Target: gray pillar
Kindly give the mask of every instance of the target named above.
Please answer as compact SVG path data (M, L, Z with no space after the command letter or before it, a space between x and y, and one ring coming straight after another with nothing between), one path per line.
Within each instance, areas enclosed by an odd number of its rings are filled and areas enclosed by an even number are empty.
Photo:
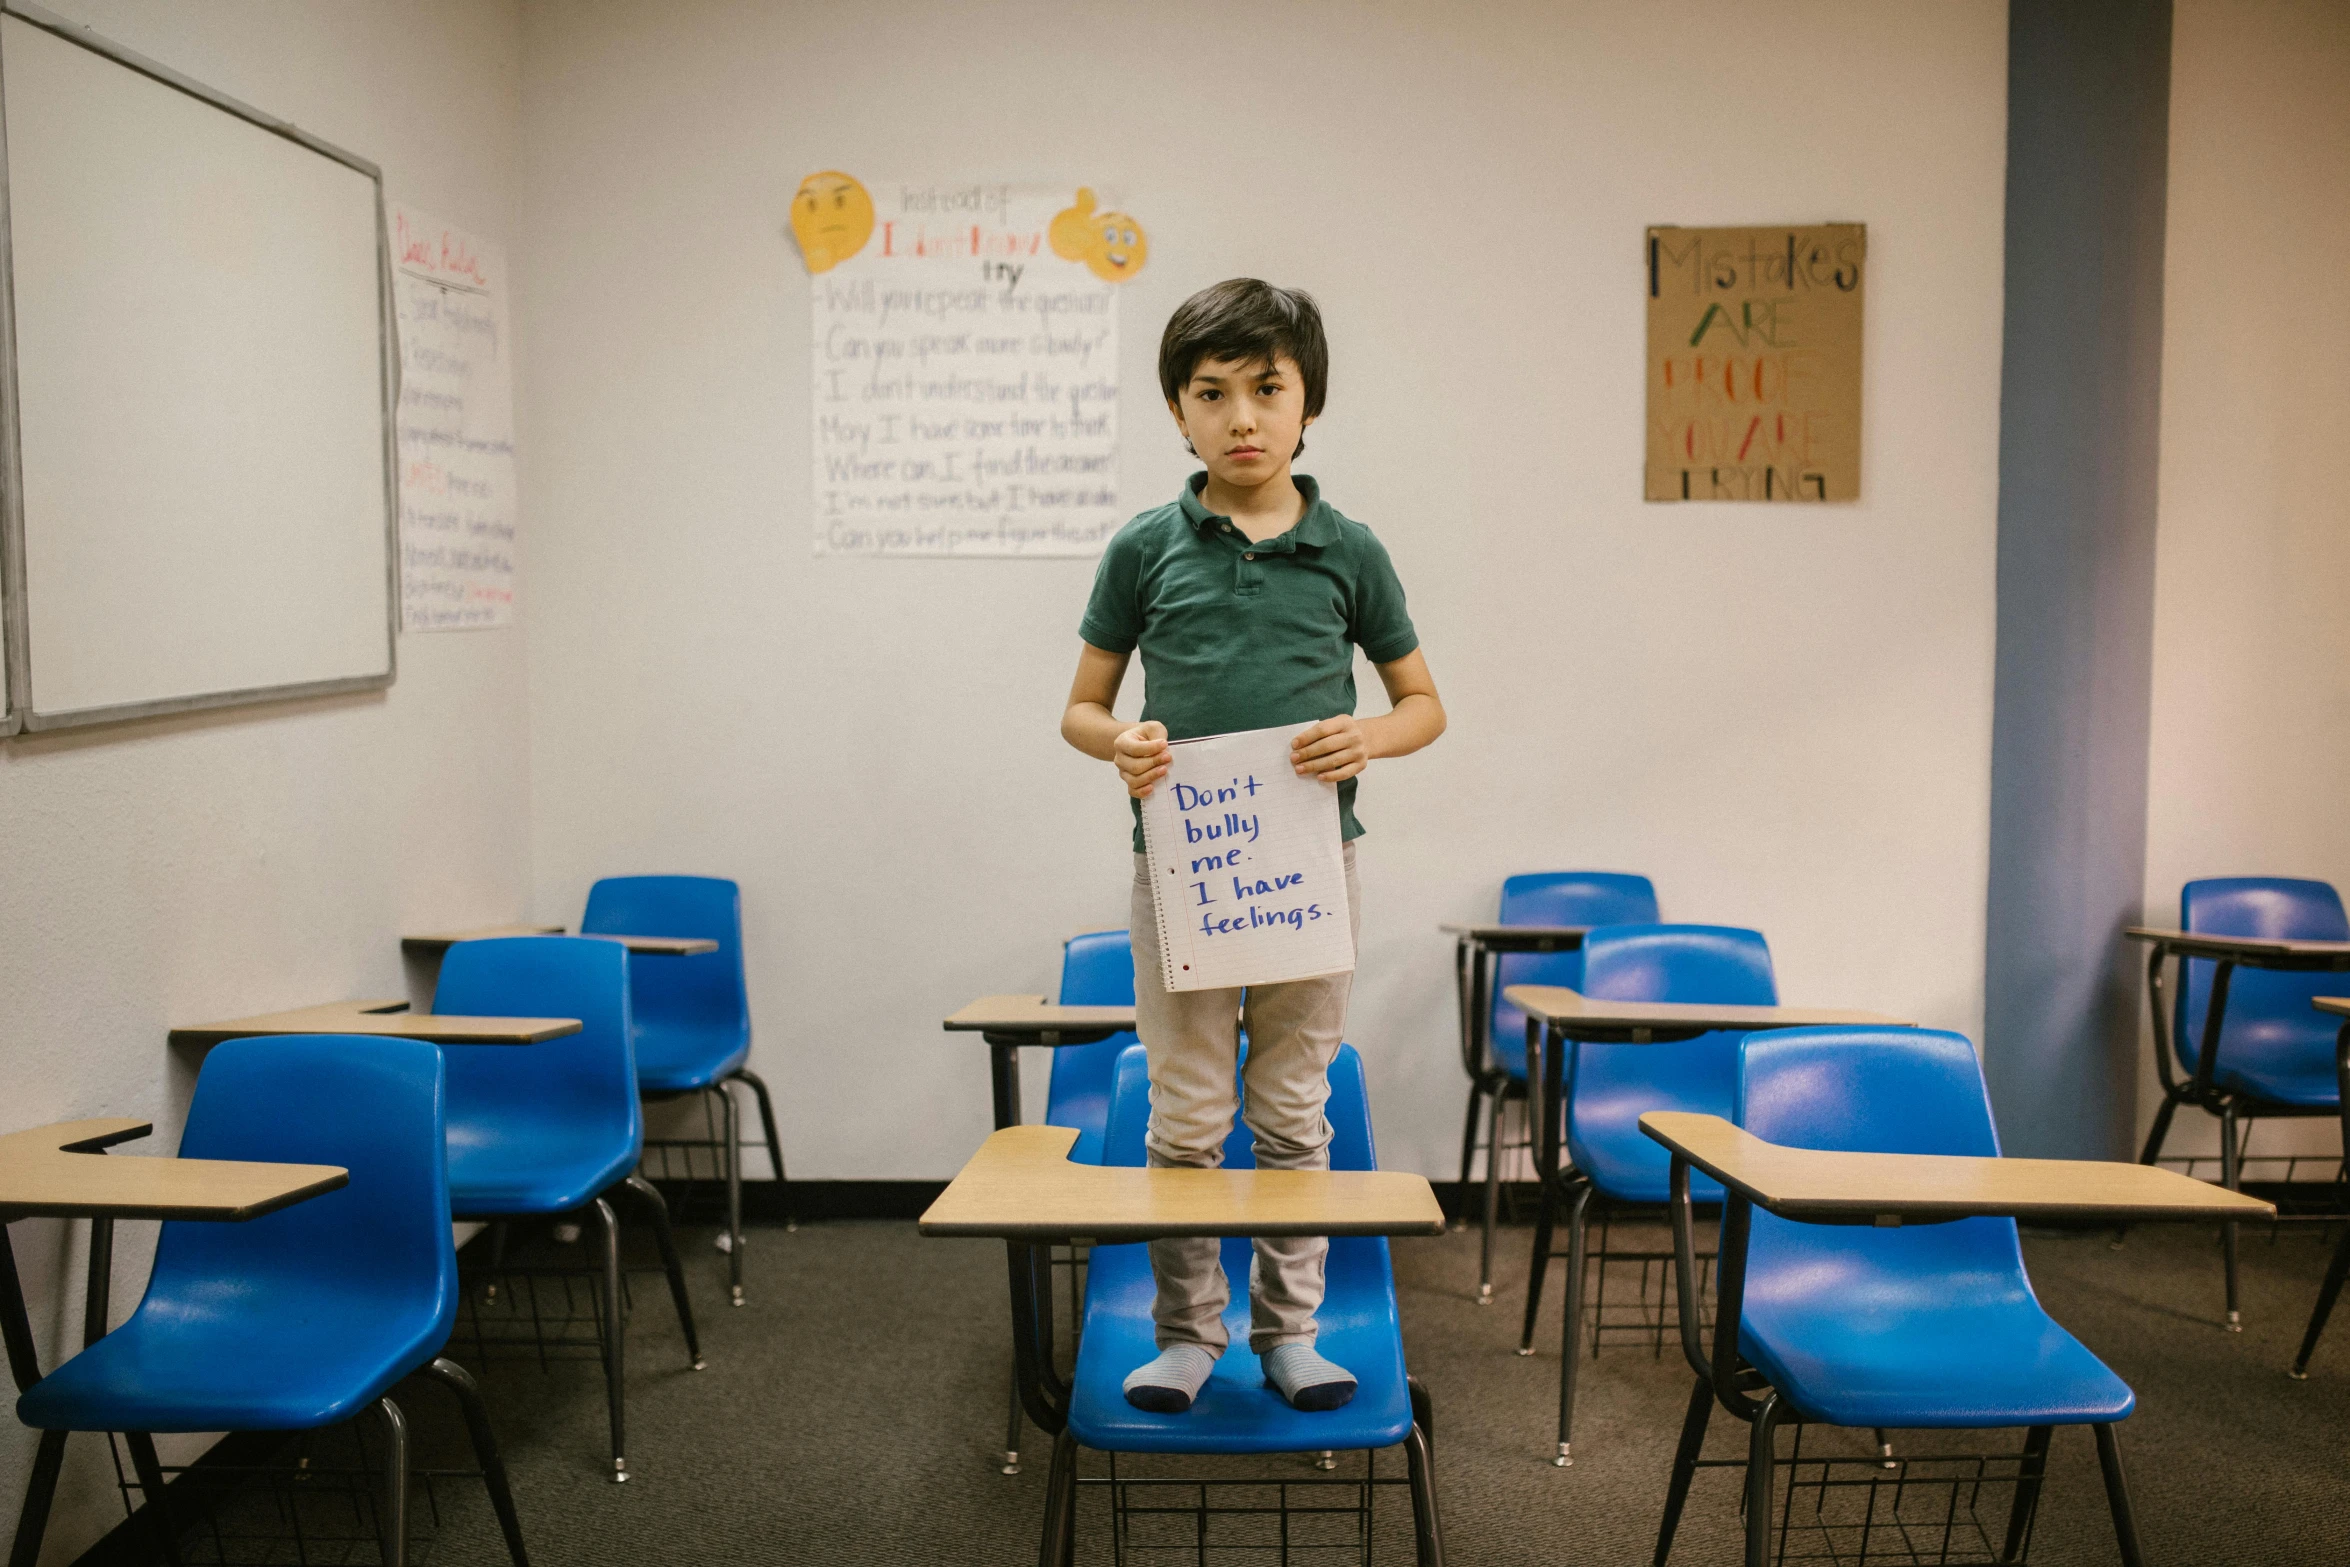
M1984 1058L2006 1152L2042 1157L2133 1157L2141 960L2117 933L2141 909L2145 856L2171 19L2171 0L2012 0L1997 587L1997 638Z

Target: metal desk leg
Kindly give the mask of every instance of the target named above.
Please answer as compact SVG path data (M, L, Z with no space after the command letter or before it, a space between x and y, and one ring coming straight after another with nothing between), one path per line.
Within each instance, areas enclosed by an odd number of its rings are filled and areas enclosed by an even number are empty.
M1000 1129L1020 1124L1022 1110L1019 1055L1020 1037L982 1033L990 1049L991 1085L995 1128ZM1000 1453L1000 1472L1008 1477L1020 1474L1020 1450L1023 1416L1017 1360L1011 1372L1005 1440Z
M990 1049L991 1082L995 1128L1002 1129L1020 1124L1022 1116L1019 1052L1021 1036L982 1034Z
M112 1260L113 1220L110 1216L92 1217L82 1344L85 1349L107 1333Z

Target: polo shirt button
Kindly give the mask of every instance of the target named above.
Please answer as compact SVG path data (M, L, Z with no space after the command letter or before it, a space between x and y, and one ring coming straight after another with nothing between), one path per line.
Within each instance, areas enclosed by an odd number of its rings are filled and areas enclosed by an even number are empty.
M1252 553L1244 553L1244 560L1248 561L1252 561L1257 557Z

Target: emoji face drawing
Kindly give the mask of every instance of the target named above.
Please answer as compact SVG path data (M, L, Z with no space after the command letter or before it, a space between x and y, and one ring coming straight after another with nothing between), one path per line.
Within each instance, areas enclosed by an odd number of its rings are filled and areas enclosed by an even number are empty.
M824 171L806 176L792 200L789 219L810 274L822 273L857 254L870 238L874 225L874 211L870 195L858 180L839 171Z
M1148 257L1147 235L1137 221L1123 212L1095 212L1095 197L1090 188L1079 188L1073 205L1054 216L1048 236L1054 252L1066 259L1082 261L1099 279L1114 283L1124 282L1140 272Z

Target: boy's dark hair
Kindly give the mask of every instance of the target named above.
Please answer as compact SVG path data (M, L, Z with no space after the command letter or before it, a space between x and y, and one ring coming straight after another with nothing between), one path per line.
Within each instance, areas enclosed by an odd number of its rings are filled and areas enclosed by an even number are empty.
M1302 290L1281 288L1253 278L1235 278L1196 292L1174 311L1163 333L1157 365L1164 395L1173 404L1201 362L1215 359L1270 365L1282 354L1296 362L1303 383L1306 415L1313 418L1323 412L1329 355L1319 310L1313 298Z

